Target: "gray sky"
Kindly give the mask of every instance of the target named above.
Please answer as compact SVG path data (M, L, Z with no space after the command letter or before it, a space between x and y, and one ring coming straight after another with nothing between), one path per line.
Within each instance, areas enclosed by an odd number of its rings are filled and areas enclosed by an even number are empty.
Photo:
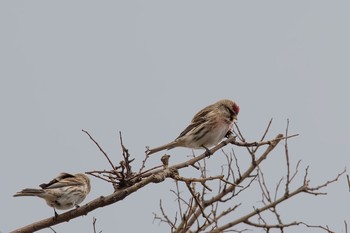
M124 142L136 160L134 168L138 170L146 145L158 146L175 138L189 122L194 114L203 107L223 98L235 99L240 105L239 125L248 141L258 140L271 117L275 120L269 138L285 130L286 120L290 119L290 133L301 134L289 142L290 157L294 163L301 159L303 167L310 165L311 184L316 185L335 176L350 163L347 147L349 141L350 27L349 1L316 1L173 1L0 1L0 103L2 108L0 126L1 154L0 173L1 185L0 232L6 232L52 215L53 211L42 200L33 198L12 198L13 193L25 187L35 187L63 171L74 173L99 169L109 169L109 165L95 146L80 129L88 130L116 162L121 156L117 132L122 131ZM120 203L94 211L87 216L53 227L58 232L92 232L92 217L97 217L97 228L106 232L169 232L167 225L152 224L153 212L159 212L159 198L166 200L169 213L176 210L170 191L174 186L172 180L146 187ZM301 195L280 207L285 221L304 220L311 224L326 224L340 233L345 219L350 224L349 212L350 206L348 189L344 177L338 183L326 189L329 195L316 197ZM271 186L275 185L283 172L284 166L282 144L266 163L265 168L271 175ZM92 190L85 202L112 192L110 185L92 178ZM171 163L184 161L191 150L173 149ZM252 204L240 209L241 213L248 213L260 198L249 200ZM156 156L149 165L158 163ZM214 163L218 155L210 159ZM188 174L198 175L194 170Z

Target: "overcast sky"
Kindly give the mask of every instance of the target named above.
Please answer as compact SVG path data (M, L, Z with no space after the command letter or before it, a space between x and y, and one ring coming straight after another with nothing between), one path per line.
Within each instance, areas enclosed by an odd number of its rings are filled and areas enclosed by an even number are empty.
M158 146L176 138L198 110L222 98L234 99L241 107L238 124L248 141L259 140L269 120L274 119L269 139L285 131L286 121L290 119L290 133L299 133L299 137L291 139L289 143L290 156L294 164L301 158L303 168L310 164L311 185L317 185L335 176L350 164L348 147L350 127L349 89L350 85L350 1L309 1L48 1L0 1L0 101L1 111L0 132L1 148L0 177L2 186L0 194L0 232L6 232L53 215L53 211L42 200L34 198L13 198L13 194L23 188L36 187L64 171L72 173L108 169L109 165L95 146L80 129L88 130L117 163L121 158L117 132L122 131L124 142L136 160L133 168L138 171L146 146ZM148 186L117 204L93 211L87 215L53 227L58 232L92 232L92 218L96 216L98 229L106 232L170 232L167 226L153 223L153 212L159 212L159 199L168 199L168 212L175 212L174 198L169 190L175 186L172 180ZM311 197L303 194L282 205L284 221L302 220L312 224L326 224L338 232L344 232L344 219L350 224L350 195L344 176L338 183L327 188L328 196ZM266 168L272 173L271 184L276 184L284 169L282 144L266 163ZM111 186L92 177L92 191L84 203L112 192ZM172 163L184 161L191 150L171 150ZM241 209L242 213L249 213L259 200L246 198L252 203Z

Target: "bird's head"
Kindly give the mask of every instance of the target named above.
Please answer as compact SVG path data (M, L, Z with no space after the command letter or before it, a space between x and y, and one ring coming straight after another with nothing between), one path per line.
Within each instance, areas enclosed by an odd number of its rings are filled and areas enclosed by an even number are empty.
M222 108L226 110L226 112L231 116L229 117L233 120L237 120L237 117L239 113L240 109L239 105L233 101L232 100L224 99L217 102L218 105L221 105Z

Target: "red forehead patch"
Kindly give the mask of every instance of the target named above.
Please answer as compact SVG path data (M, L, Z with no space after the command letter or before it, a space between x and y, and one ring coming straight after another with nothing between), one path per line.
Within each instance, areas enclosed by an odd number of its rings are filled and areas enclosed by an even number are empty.
M240 107L236 104L233 105L233 110L234 110L236 114L238 114L240 110Z

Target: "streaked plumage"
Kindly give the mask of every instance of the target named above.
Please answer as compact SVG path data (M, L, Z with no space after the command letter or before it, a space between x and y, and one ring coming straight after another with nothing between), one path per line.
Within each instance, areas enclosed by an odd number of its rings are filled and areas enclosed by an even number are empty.
M165 149L171 149L177 147L186 147L196 149L203 148L207 148L215 145L219 143L232 128L233 123L237 118L240 109L238 105L233 101L226 99L224 99L206 107L197 113L193 118L190 124L174 141L162 146L146 151L147 156Z
M81 173L73 175L66 173L61 173L54 179L48 183L40 184L41 189L26 188L21 191L14 194L14 197L23 196L36 196L44 199L48 205L56 209L64 210L69 209L80 204L86 197L90 191L91 187L89 177L86 175Z

